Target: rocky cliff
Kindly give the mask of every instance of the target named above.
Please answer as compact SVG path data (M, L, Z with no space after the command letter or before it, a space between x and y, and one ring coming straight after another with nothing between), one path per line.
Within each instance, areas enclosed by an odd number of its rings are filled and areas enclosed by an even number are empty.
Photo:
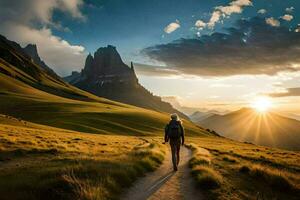
M65 77L65 80L79 88L87 91L99 96L113 100L141 107L158 111L170 113L177 112L182 117L187 118L186 116L175 109L168 103L162 101L160 97L155 96L143 87L139 82L134 70L133 62L130 67L123 62L120 55L114 46L108 45L109 46L99 48L93 55L89 54L86 59L85 65L80 74L73 72L71 76Z

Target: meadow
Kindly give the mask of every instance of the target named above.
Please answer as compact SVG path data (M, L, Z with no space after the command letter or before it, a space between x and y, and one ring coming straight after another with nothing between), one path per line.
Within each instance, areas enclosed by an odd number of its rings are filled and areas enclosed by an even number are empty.
M165 149L159 143L157 139L146 138L131 136L115 136L87 134L38 125L6 116L1 115L0 120L0 193L1 199L116 199L123 189L129 187L135 180L146 172L151 171L157 168L164 158Z
M5 199L118 199L119 195L147 172L155 170L163 161L167 146L161 145L163 136L131 136L95 134L90 134L36 124L4 115L0 115L0 196ZM209 199L297 199L300 191L300 173L299 152L295 152L243 143L215 136L207 136L203 135L197 136L188 136L187 141L188 145L193 152L193 156L189 163L192 170L192 174L196 181L198 189L202 191L205 197Z
M300 153L296 152L254 145L249 143L243 143L223 138L199 137L190 139L191 144L188 146L193 152L193 156L190 162L190 167L199 187L208 199L287 199L299 199L300 191Z

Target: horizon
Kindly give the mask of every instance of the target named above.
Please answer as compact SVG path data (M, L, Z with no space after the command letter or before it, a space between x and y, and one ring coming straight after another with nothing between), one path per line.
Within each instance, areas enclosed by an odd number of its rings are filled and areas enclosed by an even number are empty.
M300 2L274 0L272 3L267 1L234 1L224 0L204 1L190 0L185 2L165 0L158 6L157 1L145 2L133 0L126 2L114 0L108 1L77 0L70 3L62 0L57 2L51 1L47 2L35 1L18 3L14 1L6 2L0 1L0 17L1 21L0 33L9 39L17 42L24 46L28 44L36 44L41 58L56 72L62 77L70 75L72 71L79 71L83 68L86 56L103 46L112 45L116 46L124 62L128 64L132 61L135 65L136 72L140 83L154 94L170 100L179 102L182 106L203 109L223 111L231 111L251 105L257 97L266 96L272 100L272 110L282 113L300 115L300 67L298 58L300 41L299 24L300 15L296 12L300 9Z

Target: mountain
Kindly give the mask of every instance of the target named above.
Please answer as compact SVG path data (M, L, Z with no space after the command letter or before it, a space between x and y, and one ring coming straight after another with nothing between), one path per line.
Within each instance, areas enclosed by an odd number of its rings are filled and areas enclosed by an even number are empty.
M20 45L15 42L11 41L0 35L0 114L8 115L18 119L49 126L77 131L91 133L133 135L149 135L162 134L165 125L169 119L169 115L161 112L157 112L105 99L79 89L48 73L29 56ZM211 134L187 120L184 120L185 128L190 135Z
M195 112L191 115L189 117L191 120L192 121L196 123L204 120L214 115L216 115L216 113L214 112L203 112L197 111Z
M8 77L15 79L25 84L38 90L63 97L68 97L76 99L89 99L91 95L63 81L63 79L58 76L53 72L53 73L43 68L38 64L44 63L44 67L47 66L44 62L40 60L36 50L36 48L28 46L23 49L18 43L8 40L4 36L0 35L0 72L2 76L5 75L0 82L3 90L4 90L9 86L6 92L17 91L17 90L19 84L13 85L13 81L8 81ZM34 54L34 57L29 56Z
M110 99L116 101L140 107L168 113L177 113L183 118L187 119L187 116L172 107L169 103L165 102L159 97L154 95L143 87L139 82L134 69L133 63L131 63L131 67L127 66L122 60L120 55L114 46L108 45L109 46L99 48L93 55L89 54L86 59L84 69L79 73L73 72L72 75L64 78L67 81L71 84L81 89L89 92L98 96Z
M59 79L61 78L48 66L45 63L40 57L38 53L37 46L34 44L28 44L27 46L23 48L24 52L31 57L32 61L38 65L43 69L49 74L52 76L57 77L55 78Z
M244 108L237 111L224 115L214 115L196 123L202 126L216 131L221 135L235 140L242 141L250 142L255 144L268 146L281 148L293 150L300 150L300 121L299 121L282 116L272 112L263 113L259 113L252 109L248 108Z
M186 115L193 121L197 122L204 119L198 119L202 114L206 116L211 116L210 113L214 114L218 114L222 115L226 114L230 112L229 110L220 109L216 110L209 109L204 107L190 107L181 105L181 104L176 96L163 96L162 99L164 101L170 103L173 107Z
M300 114L293 113L289 112L280 112L280 114L286 117L294 119L300 121Z
M80 78L81 74L81 73L76 71L72 71L71 75L68 76L63 78L65 81L71 84L76 83L79 78Z

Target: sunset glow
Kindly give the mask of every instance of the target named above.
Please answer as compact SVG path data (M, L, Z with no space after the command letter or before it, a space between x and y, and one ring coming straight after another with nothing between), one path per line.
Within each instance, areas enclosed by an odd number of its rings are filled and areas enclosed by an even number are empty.
M264 97L259 97L258 99L257 97L251 105L251 107L252 107L258 111L258 112L263 113L267 112L271 108L273 104L270 98Z

